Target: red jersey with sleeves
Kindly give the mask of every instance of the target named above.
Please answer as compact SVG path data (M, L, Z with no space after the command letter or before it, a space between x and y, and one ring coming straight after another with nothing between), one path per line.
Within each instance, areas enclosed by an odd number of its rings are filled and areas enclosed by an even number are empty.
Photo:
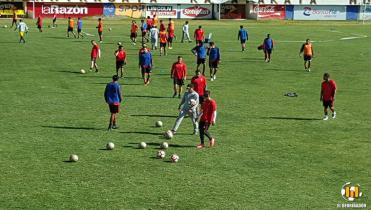
M100 49L98 45L93 45L91 52L91 57L93 58L97 58L98 57L99 49Z
M194 86L194 88L193 89L200 95L198 96L203 96L206 88L207 82L206 83L206 78L204 76L200 75L201 76L194 76L191 81L191 82Z
M98 27L98 32L103 32L103 25L102 21L99 21L98 24L97 29Z
M195 32L195 36L197 41L202 41L204 38L204 31L201 29L196 29Z
M123 50L119 50L118 52L117 50L116 61L125 61L126 57L126 52Z
M206 122L210 123L215 122L217 106L215 100L211 99L209 100L205 100L202 105L202 115L200 121L205 122Z
M184 63L175 62L172 66L172 72L173 78L180 79L182 79L186 77L186 73L187 69L186 64Z
M322 83L322 87L323 101L330 101L334 100L335 93L337 86L336 88L336 84L334 80L330 80L327 82L328 81L323 81Z

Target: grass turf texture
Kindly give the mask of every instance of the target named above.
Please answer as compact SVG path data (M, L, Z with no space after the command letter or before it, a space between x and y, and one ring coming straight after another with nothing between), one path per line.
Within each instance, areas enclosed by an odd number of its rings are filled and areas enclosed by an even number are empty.
M153 80L149 87L143 86L137 66L137 54L139 46L132 46L129 42L129 21L117 20L105 21L104 42L101 46L100 73L79 74L79 69L89 69L90 38L98 39L95 27L97 20L85 20L84 31L96 36L83 39L65 38L66 20L58 19L59 26L55 29L45 28L43 33L37 32L33 20L26 20L30 28L25 44L18 44L18 34L9 28L0 28L0 64L1 68L0 87L1 108L0 117L2 140L0 146L1 160L0 208L5 209L19 208L24 209L335 209L337 203L347 203L340 196L341 186L348 181L361 184L365 196L357 201L367 203L367 195L371 188L370 179L371 165L369 124L371 119L369 108L370 103L369 84L371 74L369 70L370 38L347 40L338 40L356 34L370 35L371 30L368 25L339 22L315 22L191 21L191 31L201 23L207 32L213 32L213 39L222 51L222 63L215 82L207 84L218 104L218 124L210 129L217 140L217 146L212 149L196 150L195 146L200 140L191 134L192 130L189 119L185 119L177 135L170 142L166 160L175 152L180 156L180 162L174 164L154 158L163 132L174 124L179 99L172 99L172 82L169 77L169 68L178 55L182 55L189 68L189 74L193 74L195 59L190 50L195 44L180 43L182 21L176 21L176 39L173 50L168 50L168 56L159 57L159 51L154 52L154 69ZM103 96L104 87L114 73L114 51L119 40L128 52L128 64L125 71L126 78L120 81L123 87L124 101L119 120L120 129L112 132L106 132L109 115ZM319 101L319 90L323 72L329 72L338 85L336 104L338 115L336 120L322 121L322 107ZM314 42L315 57L311 73L305 72L298 54L302 42L283 42L288 41L303 41L307 38L320 42ZM272 58L272 63L264 64L262 52L255 50L267 33L271 33L277 45ZM236 31L241 23L249 29L250 38L247 52L241 53ZM64 163L72 153L78 154L80 159L77 163ZM114 151L103 150L108 141L114 142L116 146ZM146 141L149 147L143 150L136 149L137 143ZM298 92L299 98L284 97L284 92ZM164 127L157 129L154 125L157 120L164 121ZM10 20L0 20L0 25L9 24Z

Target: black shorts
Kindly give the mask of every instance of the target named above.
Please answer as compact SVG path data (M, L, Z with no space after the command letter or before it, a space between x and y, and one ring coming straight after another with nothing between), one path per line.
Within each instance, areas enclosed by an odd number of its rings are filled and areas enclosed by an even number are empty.
M98 35L101 36L102 34L103 33L98 31Z
M119 105L109 104L109 109L111 113L119 113Z
M323 104L324 108L329 108L333 107L334 103L334 101L332 100L328 100L330 101L323 101Z
M69 32L73 32L73 27L68 27L67 31Z
M146 31L142 31L142 37L146 36L147 31L146 33Z
M311 61L312 57L313 56L305 55L304 56L304 61Z
M166 47L166 43L160 43L160 48L163 47L165 48Z
M183 86L184 84L184 80L182 79L174 78L173 80L173 84L176 85Z
M218 61L209 61L209 67L212 68L218 68Z
M77 32L80 33L81 33L82 29L79 29L78 27Z
M205 58L197 58L197 62L198 66L200 64L205 64Z
M123 62L125 61L116 61L116 69L119 69L123 67L125 63Z
M264 49L264 52L268 54L271 54L272 53L272 49Z
M240 40L241 44L245 44L246 43L246 39L242 39Z
M204 101L204 96L203 95L199 95L199 103L201 106Z
M173 42L173 37L168 37L168 42L171 43Z
M132 32L130 35L130 38L136 38L137 37L137 33L136 32Z
M144 67L142 66L141 68L142 74L147 73L148 74L152 72L152 71L151 67Z

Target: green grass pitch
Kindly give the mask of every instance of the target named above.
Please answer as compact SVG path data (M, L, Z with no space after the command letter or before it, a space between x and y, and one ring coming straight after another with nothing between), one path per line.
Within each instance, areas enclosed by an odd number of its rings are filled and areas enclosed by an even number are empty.
M90 39L97 39L96 20L89 19L84 22L85 31L96 36L83 39L65 38L67 20L59 19L57 29L45 28L43 33L37 32L34 20L26 20L30 29L25 44L18 44L18 33L8 28L0 28L0 130L1 134L0 153L0 209L336 209L337 203L347 203L340 195L341 186L348 181L359 183L364 194L357 202L369 204L367 196L371 189L370 103L371 26L352 22L322 22L190 21L191 32L201 23L207 33L212 32L214 40L221 50L222 61L216 82L208 82L208 86L218 104L218 123L210 129L217 141L216 148L197 150L198 137L193 136L190 119L184 120L177 135L171 140L166 159L173 153L180 155L180 161L175 164L154 158L163 133L174 124L179 99L172 99L172 82L169 76L170 66L180 54L188 65L189 76L195 71L195 59L190 50L195 43L180 43L182 21L176 21L177 40L167 56L160 57L158 51L154 52L153 82L147 87L143 86L137 66L138 47L129 43L129 20L106 20L100 65L101 73L79 74L80 69L89 69ZM106 132L109 115L103 96L105 86L115 72L113 53L119 40L128 52L128 63L122 83L124 100L119 118L119 130ZM329 72L338 85L338 89L335 107L338 115L336 120L322 121L323 112L319 97L321 79L324 72ZM304 71L302 60L298 55L301 44L307 37L313 40L315 55L310 73ZM255 49L269 32L276 43L271 64L264 63L262 52ZM241 23L246 26L250 35L247 52L241 53L236 31ZM76 163L66 163L70 154L79 154L80 160ZM112 151L104 150L106 142L115 142L116 148ZM135 147L142 140L150 146L142 151ZM300 97L292 98L283 96L287 92L296 92ZM153 127L157 119L164 122L164 128ZM11 20L0 20L0 25L10 24ZM52 21L44 20L45 27Z

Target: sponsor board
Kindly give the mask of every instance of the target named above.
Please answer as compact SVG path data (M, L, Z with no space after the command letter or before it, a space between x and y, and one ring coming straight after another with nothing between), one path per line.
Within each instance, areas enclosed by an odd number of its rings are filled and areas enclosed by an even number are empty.
M346 20L346 6L294 6L294 20Z
M221 12L220 10L221 19L245 19L246 17L246 7L245 5L231 4L222 4L221 7Z
M185 18L192 19L211 19L212 17L212 6L210 5L181 5L180 19L181 18L187 19Z
M253 13L258 14L258 19L285 19L286 13L285 6L283 5L254 5L253 8Z
M35 3L35 16L49 17L53 17L55 15L60 18L74 17L95 16L102 16L103 14L103 5L101 4L76 4L42 3ZM31 11L32 9L32 3L28 2L27 6Z
M13 15L13 11L15 11L17 15L24 15L25 13L24 9L23 4L22 2L0 2L0 17L3 16L11 16Z
M115 15L120 16L125 16L133 18L140 18L144 16L145 14L145 5L141 4L115 4Z
M178 9L176 4L173 5L147 5L146 7L145 16L149 16L151 17L156 14L157 17L160 18L177 18Z
M254 0L252 1L256 4L269 5L359 5L359 4L364 2L366 3L370 3L371 1L371 0Z

